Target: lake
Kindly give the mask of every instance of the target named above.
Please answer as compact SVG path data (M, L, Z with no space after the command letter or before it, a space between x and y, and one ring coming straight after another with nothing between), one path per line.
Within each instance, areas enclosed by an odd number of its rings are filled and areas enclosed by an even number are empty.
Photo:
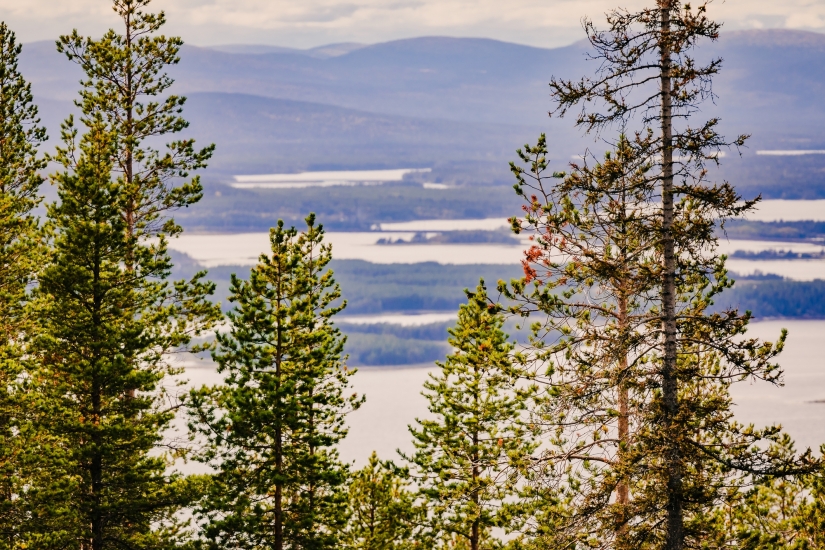
M814 403L825 399L825 358L821 343L825 334L825 321L784 320L754 323L748 334L765 339L775 339L781 328L789 328L789 337L780 361L785 371L785 387L777 387L761 382L745 382L734 385L735 414L738 420L762 426L773 423L781 423L801 448L810 446L816 449L825 441L825 403ZM356 391L367 395L367 402L362 408L349 416L350 434L340 447L342 458L363 465L373 449L383 458L396 458L395 450L412 451L407 425L427 414L426 401L420 394L423 384L433 366L422 366L418 368L361 368L352 380ZM221 377L209 363L201 363L202 367L190 365L185 374L193 384L218 383Z
M334 259L358 259L380 264L434 262L454 264L516 264L522 259L522 247L517 245L485 244L462 245L458 244L429 244L377 245L378 239L395 239L411 240L415 232L375 232L335 232L326 234L326 238L333 246ZM226 265L255 265L260 254L269 251L269 233L239 233L235 234L185 234L170 241L170 249L185 253L207 267Z
M747 220L758 221L804 221L808 220L821 221L825 221L825 200L763 200L758 205L755 211L746 216Z
M333 256L337 259L358 259L380 264L404 264L426 262L435 262L445 264L516 264L522 261L525 244L508 245L502 244L424 244L378 245L378 239L400 239L409 240L416 234L412 231L444 231L450 222L441 220L438 224L431 222L413 222L391 225L400 231L336 232L327 233L327 239L333 246ZM269 233L203 234L190 233L171 240L170 248L187 254L206 267L226 265L255 265L260 254L269 250ZM728 268L741 275L749 275L756 272L771 273L798 280L811 280L825 277L825 260L753 260L729 259ZM722 239L720 243L719 253L729 254L737 250L756 252L767 250L788 250L796 252L820 252L823 248L820 244L764 241L732 240ZM478 224L475 229L494 227L493 220L460 220L462 228L472 227L471 222Z
M408 174L421 173L429 173L432 169L415 169L404 168L400 169L380 170L332 171L320 171L283 174L245 175L236 176L230 186L241 189L279 189L340 186L371 185L400 181Z

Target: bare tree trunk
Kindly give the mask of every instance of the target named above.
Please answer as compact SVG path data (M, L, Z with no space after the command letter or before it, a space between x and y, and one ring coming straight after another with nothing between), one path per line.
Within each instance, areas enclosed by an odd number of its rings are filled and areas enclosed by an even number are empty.
M102 415L103 409L103 389L97 370L93 374L93 378L91 386L91 419L93 434L88 444L94 443L93 453L89 464L90 490L91 494L92 516L89 520L91 531L90 550L102 550L104 541L103 520L101 516L101 509L104 467L102 454L104 446L99 429L103 423ZM101 269L102 260L96 246L95 248L93 275L94 294L93 303L92 322L94 327L101 327L103 323L100 313L102 306L103 299L100 293L101 283ZM101 359L94 350L93 361L95 365L99 365Z
M276 485L275 490L275 498L274 507L275 523L274 527L275 535L275 546L274 550L284 550L283 523L283 484L280 480ZM276 416L275 437L275 463L279 478L283 480L283 419L280 415ZM278 324L276 329L277 337L275 361L276 373L276 383L279 389L278 395L280 396L280 388L282 383L283 336L281 322L279 319ZM278 289L277 294L279 301L282 295L281 274L279 273L277 285Z
M674 210L673 181L672 80L671 76L672 54L670 49L671 15L674 0L659 0L661 16L660 29L662 163L662 241L664 265L662 287L662 327L664 334L664 354L661 373L664 414L663 439L668 447L665 452L667 500L666 539L665 549L670 550L681 550L684 546L683 493L682 483L683 469L679 446L676 436L676 423L679 410L677 376L677 332L675 308L676 292L676 265L675 246L673 234Z
M125 266L128 272L133 273L135 269L135 258L132 240L135 229L134 202L132 198L133 168L133 157L131 135L127 135L126 140L127 148L124 169L124 177L129 197L124 215L126 226L127 249L125 256ZM133 107L132 103L133 95L132 87L133 81L131 57L132 29L131 14L127 13L125 19L125 33L127 56L126 86L129 97L126 112L126 117L128 130L131 134L133 126ZM136 389L127 389L126 394L127 398L134 399L136 395Z
M127 12L125 18L125 38L127 55L126 78L126 91L127 95L126 116L127 133L125 141L126 149L124 163L124 178L127 188L127 202L124 214L129 249L127 251L126 266L129 271L134 271L134 254L131 249L132 245L131 240L134 236L136 227L135 204L133 192L134 172L134 161L133 144L134 122L133 103L134 99L133 82L133 70L131 54L132 38L131 14Z
M628 366L628 351L623 348L619 361L621 377L618 388L618 403L619 415L618 420L619 460L621 464L625 451L624 447L629 441L629 391L625 379ZM617 486L616 502L620 509L621 517L617 537L617 548L622 549L629 548L627 541L627 533L628 529L626 523L628 517L627 508L630 501L630 490L626 479L621 479ZM628 323L628 309L627 298L624 293L620 293L618 302L619 308L619 336L624 339Z
M472 480L474 489L472 497L474 503L476 507L475 511L476 515L471 527L470 546L470 550L478 550L479 546L480 532L480 525L479 510L480 500L478 490L478 478L480 474L478 466L479 457L478 452L479 438L479 434L476 429L472 435L473 447L472 462ZM477 412L479 405L479 396L477 392L474 395L474 402ZM477 379L479 369L477 365L473 365L474 371Z

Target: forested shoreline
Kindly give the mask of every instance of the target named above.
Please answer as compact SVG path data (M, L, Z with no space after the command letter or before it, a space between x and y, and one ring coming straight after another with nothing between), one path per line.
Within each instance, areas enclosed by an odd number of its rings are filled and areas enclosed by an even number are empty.
M610 144L610 152L551 167L545 135L520 149L510 166L521 211L511 212L512 233L529 239L522 264L504 276L466 283L466 269L441 268L440 280L467 288L461 301L408 272L418 308L458 307L456 323L416 327L351 326L349 336L359 347L354 362L374 365L383 352L378 336L414 342L404 353L441 358L422 390L430 413L408 427L414 450L393 458L363 452L369 463L359 471L339 458L338 445L347 435L347 417L370 397L354 393L341 317L348 307L322 223L310 212L298 229L280 221L270 231L270 248L247 273L222 273L224 309L215 301L217 286L197 264L170 253L169 242L184 231L174 218L181 209L197 209L204 192L198 176L216 149L188 137L184 97L176 96L167 69L178 62L182 40L164 35L165 14L149 10L150 0L112 0L122 27L94 40L75 31L59 38L56 48L84 71L75 116L66 117L56 151L42 151L47 137L18 61L21 49L12 30L0 24L0 430L0 549L405 549L472 550L696 548L786 549L825 548L825 449L798 449L780 426L747 426L733 419L732 385L738 383L783 384L780 356L788 334L782 330L773 342L747 337L750 303L776 303L776 315L804 316L824 306L805 298L825 285L755 278L736 288L718 251L719 229L762 231L738 222L759 200L742 201L734 185L711 178L724 152L743 148L749 136L726 138L718 132L719 120L699 117L722 60L697 61L693 50L718 38L721 25L708 18L706 6L658 0L640 11L614 10L601 22L583 21L598 71L579 80L551 79L551 114ZM352 310L402 309L411 294L380 287L374 264L352 262L338 270L354 289ZM223 382L189 389L179 383L182 357L211 357ZM58 191L42 220L35 216L46 181ZM183 463L195 462L207 473L184 475ZM819 226L798 226L794 235L818 235ZM463 243L493 237L461 235Z

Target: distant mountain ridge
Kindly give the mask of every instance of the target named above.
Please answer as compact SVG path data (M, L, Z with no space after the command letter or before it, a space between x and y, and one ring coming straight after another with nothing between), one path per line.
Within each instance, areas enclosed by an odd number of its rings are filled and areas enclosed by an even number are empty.
M307 49L302 49L265 45L243 44L231 44L205 47L209 49L226 53L258 55L286 53L311 57L321 59L326 59L332 57L337 57L367 46L366 44L356 43L335 43Z
M486 39L423 37L369 45L333 45L307 50L268 50L259 46L204 48L184 46L181 63L170 71L177 81L173 92L192 96L186 115L192 121L191 134L203 141L217 140L219 155L212 167L225 174L242 166L270 171L303 169L318 165L354 168L367 166L394 167L415 163L488 163L489 181L507 181L507 164L516 148L546 130L554 158L562 169L574 153L606 147L572 127L573 120L546 117L550 107L548 83L552 75L573 78L593 74L599 64L587 58L583 41L563 48L544 49ZM720 116L724 133L753 135L741 158L729 154L723 165L723 175L744 189L774 197L825 196L825 159L756 157L755 149L825 149L825 35L802 31L762 30L724 33L718 42L704 46L696 52L702 59L720 55L726 61L715 83L716 102L703 105L703 117ZM20 67L32 82L36 98L50 101L49 114L76 97L80 71L55 51L53 42L25 44ZM52 135L56 135L58 118L48 115Z

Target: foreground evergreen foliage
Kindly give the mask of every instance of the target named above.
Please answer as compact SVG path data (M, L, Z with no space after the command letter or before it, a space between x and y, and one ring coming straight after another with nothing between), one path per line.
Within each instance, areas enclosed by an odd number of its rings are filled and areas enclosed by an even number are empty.
M409 473L396 467L393 462L381 462L374 451L367 465L363 468L352 473L349 483L349 492L348 523L343 538L343 546L355 550L405 550L424 547L420 541L426 537L422 528L427 511L416 501L416 495L410 488Z
M427 398L432 419L418 419L416 427L410 427L416 451L406 459L413 465L413 475L426 501L431 523L430 534L435 547L476 550L500 547L502 542L491 531L496 526L511 532L519 527L518 506L512 506L518 491L519 472L523 462L536 447L529 427L525 425L523 415L532 390L518 387L519 371L514 365L511 355L513 347L501 329L504 320L495 309L488 308L486 290L480 285L467 304L461 306L456 327L451 329L449 341L454 351L424 385L423 395Z
M186 98L166 93L174 82L164 71L167 67L178 63L182 39L158 34L166 22L164 12L152 13L145 10L152 0L113 0L113 10L123 23L122 34L110 29L100 40L81 36L76 30L57 41L57 48L82 69L85 75L78 104L85 117L99 115L114 139L112 154L112 172L118 175L122 197L122 214L127 240L179 234L181 230L167 214L173 210L192 205L202 198L202 188L198 176L182 183L178 180L188 177L190 171L205 167L214 150L214 144L196 151L194 139L175 140L167 144L165 150L158 150L150 143L185 130L189 123L180 116Z
M723 536L709 519L732 479L743 475L784 476L816 472L822 465L809 451L797 457L765 448L781 439L778 426L760 430L734 422L729 385L749 379L781 385L782 371L773 361L784 346L784 332L775 344L744 337L751 315L733 310L709 314L714 297L731 286L717 248L716 229L753 208L757 201L743 201L730 184L709 182L708 171L726 148L742 146L746 135L729 142L717 133L718 119L694 123L701 101L711 95L711 82L722 61L697 62L691 52L702 39L717 39L719 26L707 17L707 7L662 0L639 11L613 10L605 32L586 20L585 29L600 66L597 76L579 81L552 80L551 87L558 115L581 107L576 124L601 136L614 124L625 131L616 142L615 154L571 166L570 174L548 174L545 141L519 152L524 165L511 166L517 177L516 191L526 199L524 220L512 219L515 231L529 230L534 241L524 260L525 279L500 289L517 304L511 311L524 316L539 313L531 346L535 375L542 375L548 396L535 412L548 431L550 446L538 459L543 471L534 474L570 500L548 537L553 544L582 544L602 548L702 548Z
M825 479L822 461L810 450L799 452L778 426L758 429L734 421L731 385L746 380L782 384L782 371L775 361L785 343L784 331L774 344L746 337L750 314L728 309L713 313L713 301L733 286L717 249L716 230L752 208L727 182L711 183L708 174L725 148L742 146L745 135L728 142L717 133L718 119L691 125L721 61L699 64L690 54L701 39L716 39L720 26L707 18L707 8L660 0L647 9L608 13L608 32L584 25L601 65L596 78L550 83L559 115L584 104L576 123L608 140L611 125L621 129L609 154L587 158L551 175L545 137L519 151L516 191L525 201L523 218L512 218L513 230L531 234L521 277L498 285L500 297L488 296L483 281L461 306L447 343L452 348L423 387L430 414L410 427L414 449L403 468L372 455L360 471L341 461L336 448L347 434L346 417L365 401L351 391L344 338L333 320L346 305L329 267L333 253L312 213L303 232L280 223L270 231L270 249L244 279L233 274L227 324L209 298L215 288L193 269L189 281L172 282L167 240L181 233L171 213L201 199L200 181L189 172L204 167L214 148L196 149L192 139L175 140L160 150L151 144L187 128L165 67L177 63L181 40L160 35L165 15L146 11L151 0L113 0L124 29L96 40L74 33L61 38L57 48L83 69L79 124L69 118L55 156L58 202L49 205L42 227L34 215L45 164L37 149L45 139L28 85L17 68L21 49L8 27L0 29L0 548L103 550L196 548L406 550L739 548L753 550L825 549ZM174 354L210 352L224 378L221 384L179 392ZM507 312L531 332L519 348L502 332ZM194 459L209 467L210 474L184 476L175 470L180 459ZM430 343L444 327L396 330ZM189 439L176 438L172 428L181 411L188 415ZM445 300L423 288L416 307ZM383 299L375 287L363 308Z
M164 433L174 416L163 387L164 378L178 372L165 361L165 354L186 344L190 337L176 321L182 315L208 314L212 306L201 302L181 304L175 299L181 285L171 289L163 280L171 267L163 246L135 244L124 239L121 186L110 178L113 138L100 118L90 126L75 151L71 133L65 134L69 147L58 155L66 171L55 175L60 202L49 207L49 229L54 235L49 263L40 275L36 298L39 327L33 347L40 369L38 375L45 398L42 429L54 440L47 461L51 482L39 488L36 513L37 545L46 548L152 548L173 546L178 534L174 514L192 500L192 480L165 473L175 449L159 455ZM123 265L130 253L134 259L132 270Z
M19 72L18 61L22 48L16 41L15 35L4 23L0 23L0 548L13 548L22 543L27 526L26 508L28 504L25 488L32 484L36 475L38 437L32 432L37 398L30 394L29 366L23 360L26 336L32 332L32 320L25 307L27 285L33 278L38 268L42 250L36 218L31 212L40 202L38 190L43 180L39 173L46 165L37 155L37 148L46 138L45 130L39 124L37 107L33 105L30 85Z
M133 44L110 31L108 47L90 40L83 41L87 62L82 65L87 74L80 104L83 135L71 117L63 126L63 144L53 159L62 169L52 177L58 189L59 202L49 206L47 228L51 239L48 259L40 274L33 304L38 324L29 354L38 361L35 376L40 394L38 436L49 444L41 450L41 465L48 474L28 488L33 500L29 514L32 544L45 548L152 548L177 546L183 539L178 512L195 498L199 481L166 471L185 450L165 436L179 404L169 385L170 377L181 372L170 361L170 353L182 351L217 319L219 312L207 299L214 287L197 276L189 282L167 283L171 267L164 236L180 232L167 211L190 204L199 197L187 183L177 188L171 176L186 176L185 167L199 167L202 163L182 162L144 173L138 186L128 176L116 177L124 154L138 159L153 158L138 148L139 142L114 122L154 108L138 103L140 96L160 94L165 87L134 88L123 99L120 88L106 87L112 80L99 72L101 62L124 66L112 58L134 55L134 48L147 41L160 45L168 39L148 37L159 25L147 27L133 2L115 2L115 10L124 18L126 30L143 36ZM173 128L158 127L159 119L152 114L142 126L145 135L158 135L186 126L182 121ZM170 60L151 48L138 54L158 71ZM133 78L140 81L143 69L135 66ZM164 208L150 207L160 201Z
M233 277L231 300L238 305L229 315L230 331L217 337L220 348L214 357L226 379L225 385L200 390L193 395L192 428L206 439L208 446L202 458L218 471L206 502L200 506L200 515L206 524L204 532L209 547L308 549L337 548L345 522L347 467L339 461L335 446L346 434L344 414L359 407L362 401L356 395L344 396L351 374L342 361L344 339L330 321L344 307L332 305L341 294L326 266L331 258L330 246L323 244L323 231L310 215L304 234L284 227L282 221L270 233L272 255L263 255L247 281Z

